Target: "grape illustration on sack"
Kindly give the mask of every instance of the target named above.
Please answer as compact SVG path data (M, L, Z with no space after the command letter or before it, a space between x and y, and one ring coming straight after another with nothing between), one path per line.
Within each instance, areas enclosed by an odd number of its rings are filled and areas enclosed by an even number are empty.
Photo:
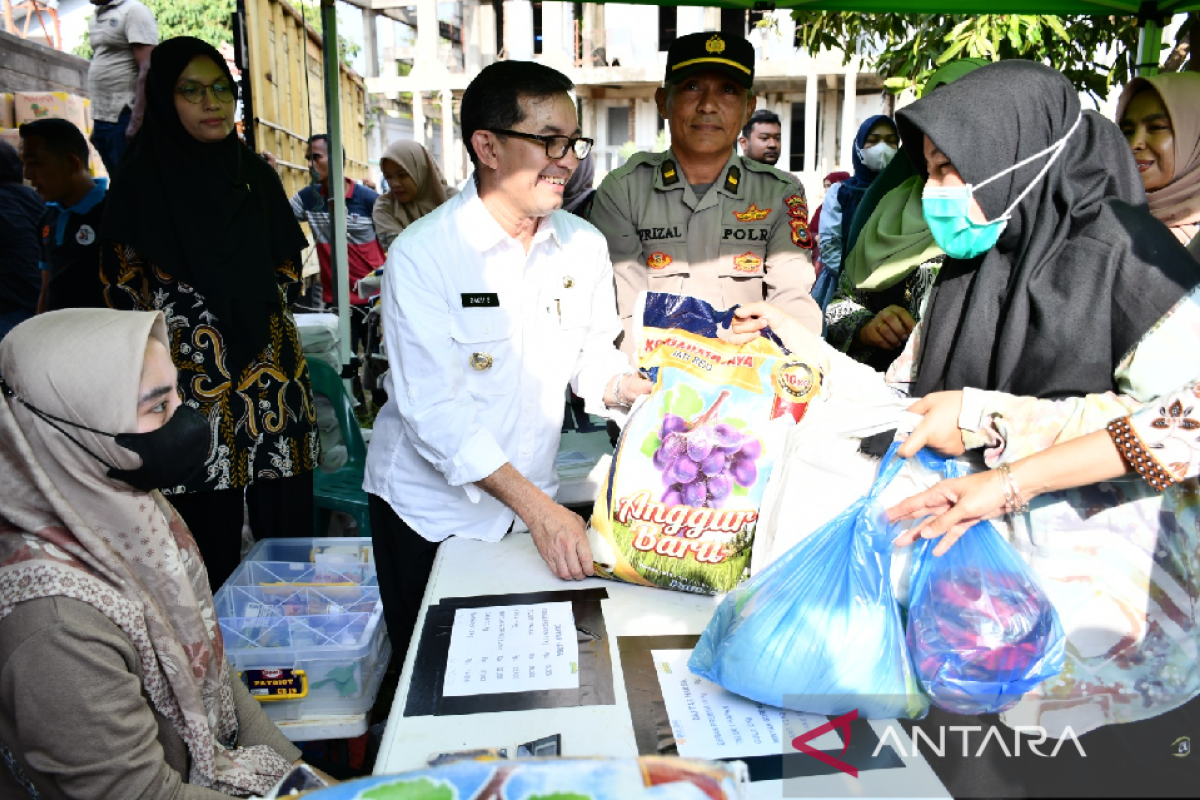
M654 450L653 463L663 473L663 481L668 487L661 501L670 506L686 505L696 508L721 508L736 484L744 489L753 485L757 478L756 459L761 455L761 441L745 435L731 423L714 421L713 416L730 392L724 391L702 416L691 422L676 414L666 412L658 436L658 447Z
M820 391L820 370L792 356L769 330L745 345L735 345L720 336L733 319L732 309L719 313L699 299L662 293L644 293L635 311L638 362L655 384L651 393L635 406L619 440L604 490L596 504L588 533L597 575L611 579L704 594L727 592L747 577L760 502L773 464L788 430L802 418L808 404Z

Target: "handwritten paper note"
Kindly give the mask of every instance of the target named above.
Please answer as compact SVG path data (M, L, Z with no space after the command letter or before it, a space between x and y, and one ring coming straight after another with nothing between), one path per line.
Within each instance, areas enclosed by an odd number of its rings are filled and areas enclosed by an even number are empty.
M571 602L456 609L452 630L442 696L461 696L555 689L579 688L578 647Z
M747 757L797 752L791 745L793 739L828 722L827 717L775 708L738 696L690 672L687 665L691 650L654 650L652 655L673 733L680 756L711 759ZM808 743L820 750L842 750L842 740L836 731L830 731Z

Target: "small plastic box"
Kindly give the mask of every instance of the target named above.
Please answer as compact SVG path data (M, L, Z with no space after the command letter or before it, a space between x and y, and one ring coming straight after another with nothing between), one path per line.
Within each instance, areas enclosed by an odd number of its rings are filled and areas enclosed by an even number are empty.
M249 561L241 564L226 582L225 586L268 587L281 585L321 587L377 587L378 583L375 568L369 565L315 564L301 562Z
M352 715L366 712L373 704L391 655L373 564L366 564L362 539L273 539L260 542L216 595L216 609L228 659L236 671L304 669L309 693L300 699L263 699L263 708L271 719L287 720L329 715ZM255 560L256 555L272 560ZM318 555L316 564L308 560Z
M300 562L315 564L357 564L374 565L373 546L369 538L347 537L333 537L323 538L308 537L296 538L263 539L257 542L243 561Z

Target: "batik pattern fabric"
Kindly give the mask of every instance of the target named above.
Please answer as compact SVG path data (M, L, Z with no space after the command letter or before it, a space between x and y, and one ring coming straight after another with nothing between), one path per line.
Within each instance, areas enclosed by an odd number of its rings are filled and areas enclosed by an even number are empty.
M1032 567L1055 606L1068 637L1066 664L1061 675L1040 685L1001 717L1009 726L1042 726L1050 736L1062 737L1068 726L1076 736L1103 725L1145 720L1177 708L1200 693L1200 609L1200 484L1191 476L1160 492L1136 474L1124 478L1035 497L1028 512L1000 517L994 523ZM1118 391L1060 400L1046 400L966 389L959 423L967 449L981 448L988 467L1009 463L1058 443L1106 428L1113 421L1131 416L1139 431L1154 430L1156 420L1170 420L1171 392L1200 375L1200 304L1194 291L1148 332L1135 349L1121 361L1114 375ZM894 364L897 379L913 379L914 352L906 365Z
M162 311L165 317L184 402L207 417L212 435L212 447L204 470L191 483L164 491L164 495L244 487L257 481L291 477L310 472L320 463L320 447L310 380L290 304L300 287L297 259L289 259L277 268L281 304L270 312L270 340L264 349L250 364L232 374L227 362L228 346L219 321L207 307L203 296L193 287L145 261L135 249L116 243L107 243L101 268L106 304L113 309Z
M1200 401L1200 382L1194 382L1183 388L1169 394L1129 416L1109 423L1108 430L1115 444L1127 463L1153 487L1161 491L1188 478L1193 478L1200 474L1200 414L1196 413Z

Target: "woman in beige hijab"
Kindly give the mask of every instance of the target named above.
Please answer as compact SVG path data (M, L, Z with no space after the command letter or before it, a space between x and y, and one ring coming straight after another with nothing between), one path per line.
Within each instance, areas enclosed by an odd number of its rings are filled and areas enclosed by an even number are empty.
M372 211L377 239L386 251L398 235L413 222L431 212L456 193L445 181L440 170L426 149L416 141L403 140L391 143L380 159L381 170L389 186L389 192L378 197Z
M0 655L0 797L59 799L147 797L195 800L266 793L300 754L267 718L227 663L206 570L189 530L155 486L172 485L203 465L212 439L203 415L181 402L162 313L72 309L44 314L13 329L0 347Z
M1180 72L1135 79L1125 87L1118 104L1117 121L1130 143L1146 190L1151 214L1168 226L1180 241L1200 260L1196 239L1200 223L1200 73Z

